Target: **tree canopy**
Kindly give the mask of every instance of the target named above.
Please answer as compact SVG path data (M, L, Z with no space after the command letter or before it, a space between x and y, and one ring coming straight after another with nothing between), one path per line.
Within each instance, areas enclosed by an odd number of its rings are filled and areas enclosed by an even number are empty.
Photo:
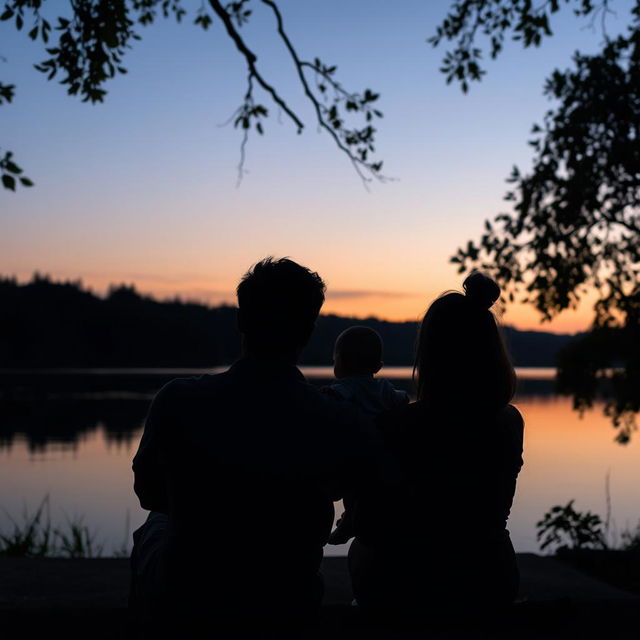
M587 293L596 291L592 332L560 355L559 388L573 395L577 409L590 408L601 390L606 398L605 411L619 428L618 439L626 443L634 426L640 403L640 2L635 2L627 31L612 38L603 33L604 43L600 51L592 56L576 52L571 68L553 71L543 90L554 103L541 124L532 128L533 167L526 173L515 167L508 179L512 186L506 196L513 209L485 222L485 230L479 240L460 248L452 259L462 273L476 266L492 272L506 289L509 300L529 301L548 321L566 308L576 308ZM561 2L548 2L538 11L527 1L509 2L479 0L455 3L454 10L437 32L436 43L443 39L456 40L455 49L445 56L449 76L464 82L480 79L482 72L477 63L481 51L474 44L478 31L491 34L491 56L499 54L504 36L510 29L528 45L551 33L548 13L557 11ZM579 14L606 19L610 3L584 0L568 0ZM599 383L605 376L609 382L604 386Z

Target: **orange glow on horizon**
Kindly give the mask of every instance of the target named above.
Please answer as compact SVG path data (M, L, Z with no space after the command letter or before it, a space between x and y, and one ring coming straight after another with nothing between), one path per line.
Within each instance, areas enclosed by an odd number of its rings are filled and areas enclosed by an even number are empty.
M332 314L363 319L373 317L391 322L420 321L431 303L444 291L449 290L444 288L439 292L426 295L415 292L369 292L363 289L354 291L328 288L327 297L322 309L322 314ZM508 306L503 314L496 314L500 324L512 326L522 330L545 331L560 333L574 333L587 330L591 322L590 305L586 304L579 310L566 310L550 322L543 322L538 311L529 305L515 303ZM233 285L226 291L210 291L204 282L179 290L170 286L162 287L155 286L149 289L136 285L139 290L160 299L179 297L186 300L192 300L211 305L236 304L235 291Z

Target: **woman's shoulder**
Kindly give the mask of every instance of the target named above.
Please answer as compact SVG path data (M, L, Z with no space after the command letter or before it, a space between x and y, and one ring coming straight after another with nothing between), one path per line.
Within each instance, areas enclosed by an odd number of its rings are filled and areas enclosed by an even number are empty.
M522 432L524 429L524 420L519 410L514 405L508 404L498 412L497 419L498 423L503 427L509 430Z
M507 442L510 449L515 449L520 456L523 448L524 434L524 421L520 412L515 406L508 404L500 411L497 417L498 421L499 431L504 435L500 436Z

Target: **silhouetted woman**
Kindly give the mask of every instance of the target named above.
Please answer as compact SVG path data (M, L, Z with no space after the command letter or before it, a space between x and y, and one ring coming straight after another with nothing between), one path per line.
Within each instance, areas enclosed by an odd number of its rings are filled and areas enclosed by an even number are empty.
M518 410L509 404L515 392L515 374L490 307L501 295L497 283L477 271L464 280L465 295L452 291L433 301L420 327L414 373L417 385L417 402L382 415L379 422L386 444L405 477L395 495L365 494L359 499L355 519L356 538L349 555L354 593L360 605L374 614L384 614L401 619L447 617L499 607L515 600L519 578L513 547L506 526L522 461L523 422Z

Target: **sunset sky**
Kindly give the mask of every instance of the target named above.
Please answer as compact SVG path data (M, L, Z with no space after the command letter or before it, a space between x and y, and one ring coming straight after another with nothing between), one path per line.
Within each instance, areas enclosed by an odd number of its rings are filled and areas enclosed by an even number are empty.
M498 61L487 61L488 75L465 96L438 72L444 49L433 49L426 41L451 4L445 0L314 0L281 0L286 26L301 55L338 65L338 75L347 87L381 92L378 154L385 162L385 173L397 180L366 189L327 135L319 133L284 51L274 35L272 14L260 6L243 32L263 72L302 117L307 126L300 137L264 96L271 113L263 138L252 134L247 148L246 177L236 186L241 132L222 125L240 103L245 87L245 64L217 22L207 33L191 24L162 20L146 29L124 62L130 73L109 82L106 103L94 107L67 95L64 88L33 70L32 65L45 57L41 43L35 44L9 24L0 23L0 79L17 85L16 100L1 110L0 145L11 150L37 186L14 193L0 190L0 274L28 279L35 270L55 277L78 279L101 293L111 283L135 283L139 290L163 297L177 295L211 303L232 302L235 284L248 266L265 255L288 256L319 271L329 286L325 312L415 320L439 292L460 286L461 278L447 260L459 245L480 235L483 220L509 208L502 200L511 166L530 167L529 130L550 105L542 96L543 82L555 66L567 67L573 50L595 51L603 36L566 10L555 19L555 35L538 50L523 51L512 43ZM519 327L574 331L588 325L588 306L542 327L532 309L513 305L502 320ZM624 28L629 1L619 0L609 30ZM50 3L56 11L67 5L58 1Z

